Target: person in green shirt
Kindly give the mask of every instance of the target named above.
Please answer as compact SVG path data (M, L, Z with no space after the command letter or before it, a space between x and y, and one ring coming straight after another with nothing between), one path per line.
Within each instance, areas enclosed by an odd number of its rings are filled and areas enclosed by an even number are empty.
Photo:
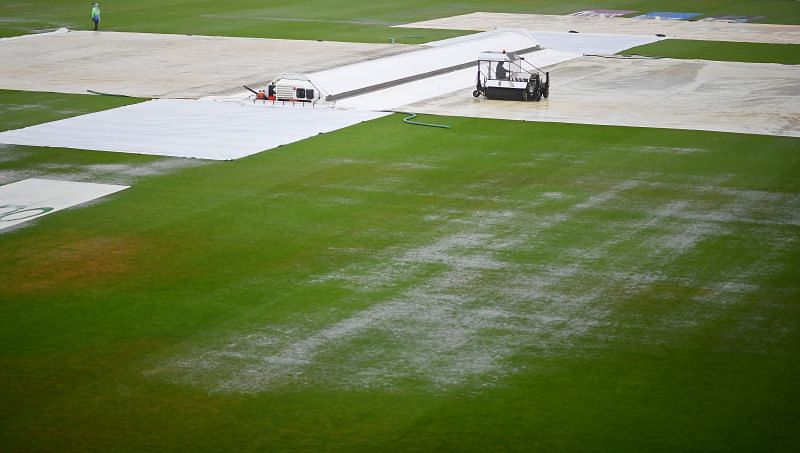
M94 30L97 31L100 20L100 10L99 3L93 3L92 7L91 16L92 20L94 24Z

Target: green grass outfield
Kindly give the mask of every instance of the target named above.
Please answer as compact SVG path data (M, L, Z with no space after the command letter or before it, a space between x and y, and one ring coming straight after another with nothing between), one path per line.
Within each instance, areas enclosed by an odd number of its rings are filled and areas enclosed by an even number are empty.
M63 149L0 145L0 184L36 176L133 185L106 199L46 216L0 236L0 450L7 451L393 451L673 451L677 450L792 451L800 440L800 306L800 139L735 134L433 117L419 120L452 125L450 131L406 125L395 115L228 163ZM390 36L411 43L444 38L461 32L393 29L388 25L478 11L568 13L582 9L609 8L768 16L768 22L800 23L800 3L793 1L676 1L523 1L296 2L103 1L103 30L383 42ZM0 129L11 129L141 101L134 99L0 91ZM0 3L0 37L60 28L89 29L89 3L34 0ZM791 56L772 47L667 42L676 57L745 60L766 52L785 63Z
M17 129L29 126L67 118L98 111L111 109L144 101L141 99L113 96L97 96L62 94L58 94L42 92L29 92L14 90L0 90L0 131Z
M462 33L451 31L393 29L388 26L480 11L555 14L567 14L582 10L595 8L636 10L641 12L662 11L697 12L708 16L729 15L767 16L762 22L800 24L800 5L794 0L707 0L700 3L692 0L609 0L602 2L579 0L556 2L541 0L464 1L454 2L424 0L355 2L347 0L303 0L283 1L238 0L232 3L209 0L108 0L102 2L101 30L299 39L314 39L369 42L387 42L392 35L400 42L415 43L455 36ZM81 3L70 0L28 0L0 2L0 36L11 36L66 27L72 29L91 29L90 2Z
M800 64L800 45L790 44L770 44L710 41L682 40L671 39L632 48L622 52L621 55L643 55L685 59L696 59L753 63L774 63L795 65Z
M52 214L0 237L0 443L6 451L222 450L226 451L551 450L611 451L744 450L790 451L800 440L800 341L800 284L800 196L798 139L703 132L430 117L419 119L453 126L448 130L405 125L396 114L236 161L172 167L134 180L133 187L97 203ZM130 168L153 168L157 162L186 160L60 149L1 147L0 174L14 178L77 175L88 181L131 177ZM4 92L3 104L18 126L44 120L37 104ZM109 98L52 95L46 101L84 111L109 108Z

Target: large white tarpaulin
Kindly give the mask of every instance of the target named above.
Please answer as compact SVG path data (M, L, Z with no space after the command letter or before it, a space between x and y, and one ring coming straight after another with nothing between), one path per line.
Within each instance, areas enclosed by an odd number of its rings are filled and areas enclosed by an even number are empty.
M127 186L65 181L32 178L0 186L0 230L73 206L87 202L126 189Z
M154 100L147 102L0 133L0 143L22 145L70 148L221 160L236 159L386 115L379 112L337 110L308 104L281 105L182 100Z
M309 74L312 81L328 95L334 96L352 91L414 77L476 61L480 52L489 50L514 52L531 49L539 44L527 31L509 29L482 33L443 42L425 49L344 66Z

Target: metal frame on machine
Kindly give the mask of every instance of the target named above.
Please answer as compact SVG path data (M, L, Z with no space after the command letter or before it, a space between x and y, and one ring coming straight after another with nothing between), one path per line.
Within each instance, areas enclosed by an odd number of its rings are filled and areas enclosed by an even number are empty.
M518 100L528 101L529 100L538 101L549 96L549 72L545 72L526 60L511 53L501 52L482 52L478 61L478 70L476 88L473 93L474 97L484 96L489 99ZM541 74L546 75L543 81Z

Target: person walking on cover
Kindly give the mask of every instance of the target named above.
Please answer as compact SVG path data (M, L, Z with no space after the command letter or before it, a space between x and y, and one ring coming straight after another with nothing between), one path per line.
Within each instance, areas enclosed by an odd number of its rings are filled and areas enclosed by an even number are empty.
M94 24L94 30L97 31L100 20L100 10L99 3L93 3L92 7L91 16L92 20Z

